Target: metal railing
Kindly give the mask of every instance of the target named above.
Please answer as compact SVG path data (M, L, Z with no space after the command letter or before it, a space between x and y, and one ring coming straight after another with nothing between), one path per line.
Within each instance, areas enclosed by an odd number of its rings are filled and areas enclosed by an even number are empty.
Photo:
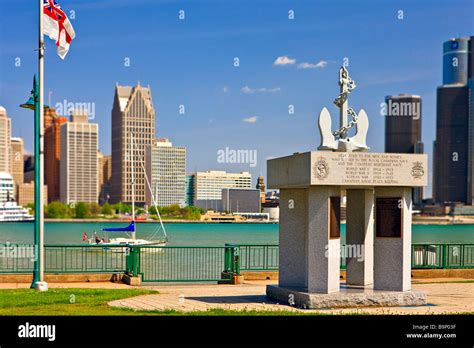
M418 269L429 268L447 269L458 268L474 268L474 244L414 244L412 247L412 268Z
M474 268L474 244L412 244L412 269L435 269ZM239 244L241 259L240 257L240 271L263 271L278 270L278 245L259 245ZM346 269L346 260L343 256L341 259L341 269Z
M153 246L135 246L130 248L130 252L128 257L126 271L131 275L136 276L140 275L143 282L192 282L219 281L223 279L229 279L232 273L238 273L236 266L238 259L238 248L232 247L209 247Z
M223 247L153 246L130 246L116 245L112 246L94 245L45 245L45 265L46 273L66 274L77 273L126 273L142 277L143 282L184 282L217 281L224 279L230 279L232 275L239 274L243 271L277 271L279 262L279 245L257 245L247 244L235 245L227 244ZM474 244L412 244L412 269L433 269L474 268ZM34 252L31 245L19 244L0 244L0 274L27 274L32 272L34 264ZM341 257L341 269L345 269L345 259Z
M69 274L76 273L123 273L126 269L127 247L122 245L112 245L108 246L94 245L46 245L44 253L45 271L47 273ZM10 273L23 274L31 273L33 269L36 254L32 245L20 244L0 244L0 274L6 274Z
M278 245L261 245L241 244L237 246L240 248L240 270L247 271L257 271L274 270L278 270L279 260L279 249Z

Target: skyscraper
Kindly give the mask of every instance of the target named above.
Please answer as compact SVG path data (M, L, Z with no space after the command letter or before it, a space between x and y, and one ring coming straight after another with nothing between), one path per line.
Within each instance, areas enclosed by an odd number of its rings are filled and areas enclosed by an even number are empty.
M102 153L99 151L97 152L98 166L98 177L97 175L98 181L97 183L98 187L98 193L99 195L98 198L99 203L101 199L100 193L101 194L102 189L104 181L102 180L104 179L103 172L104 157Z
M58 116L55 109L47 107L45 107L44 114L45 123L44 142L44 169L45 175L44 182L48 189L48 201L51 202L60 200L60 177L61 137L61 126L67 122L67 118L62 116Z
M103 156L102 171L102 183L99 200L99 203L108 203L110 198L111 192L111 185L112 161L112 157L110 156Z
M186 202L185 202L187 206L194 206L194 176L192 175L186 175Z
M112 113L112 175L111 182L112 186L111 199L112 203L122 202L130 204L132 200L131 183L131 174L132 162L134 167L135 191L135 202L140 205L145 203L146 199L145 194L147 188L145 180L145 176L141 165L145 160L145 152L147 147L153 144L155 129L155 117L150 88L141 87L139 83L136 87L124 86L120 86L116 84ZM130 135L133 134L133 153L131 158L130 154L131 146Z
M12 167L11 173L14 181L16 185L22 184L24 181L24 144L22 138L12 137L11 140Z
M12 119L8 118L6 109L2 106L0 106L0 172L4 172L11 173L11 164L12 166L11 157L11 120Z
M469 122L468 145L468 197L471 197L471 205L474 201L474 36L471 36L469 42L469 57L468 76L469 98Z
M60 170L60 197L62 202L67 203L87 202L90 203L98 201L98 125L88 123L88 115L74 114L71 117L71 122L64 123L61 127L61 145Z
M469 87L469 81L472 81L473 72L472 53L472 38L451 39L443 44L443 85L437 88L437 113L436 136L433 151L434 161L433 195L436 203L457 202L468 204L472 204L473 198L473 153L474 113L473 106L469 104L469 96L472 92Z
M146 169L147 175L150 181L150 186L158 206L167 206L175 204L186 205L186 151L185 147L174 146L166 139L157 139L152 146L147 147L146 152ZM146 191L146 204L152 205L152 198L149 188Z
M386 96L385 101L385 106L386 110L385 117L385 152L390 153L423 153L422 132L422 124L421 97L416 95L408 94L401 94L397 96ZM413 188L412 193L412 200L415 205L421 205L423 197L423 188Z

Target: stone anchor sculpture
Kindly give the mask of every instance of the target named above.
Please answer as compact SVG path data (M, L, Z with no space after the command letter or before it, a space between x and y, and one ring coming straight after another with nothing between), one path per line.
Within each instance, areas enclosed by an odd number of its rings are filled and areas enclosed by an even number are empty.
M320 113L319 118L319 129L321 137L321 144L317 150L330 150L342 152L367 151L369 148L366 143L366 136L368 131L369 123L367 115L365 111L361 109L358 116L352 108L348 107L348 96L356 87L355 83L350 77L348 71L345 67L341 67L339 71L339 77L340 93L338 97L334 100L334 104L340 108L340 129L332 133L331 128L332 119L328 110L325 106ZM348 138L348 130L355 126L356 131L354 136ZM349 114L353 120L348 122Z

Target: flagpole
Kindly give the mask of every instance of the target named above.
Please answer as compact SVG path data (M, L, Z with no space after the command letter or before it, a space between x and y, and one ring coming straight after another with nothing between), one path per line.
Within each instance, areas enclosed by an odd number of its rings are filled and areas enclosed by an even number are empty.
M45 267L44 260L44 52L43 17L43 0L37 0L39 7L39 36L38 59L38 104L39 108L37 124L38 125L35 137L38 141L39 151L39 156L34 160L37 164L36 169L37 169L35 181L35 196L37 199L34 204L39 207L35 211L39 214L34 218L37 220L38 236L38 248L39 280L35 285L36 290L45 291L49 290L44 278Z

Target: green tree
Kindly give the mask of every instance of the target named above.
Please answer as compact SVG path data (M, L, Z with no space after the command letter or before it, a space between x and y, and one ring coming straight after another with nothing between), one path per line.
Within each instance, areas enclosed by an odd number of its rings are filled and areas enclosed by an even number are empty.
M153 206L152 206L148 208L148 213L151 215L157 215L157 212L155 207Z
M113 215L113 211L112 207L109 203L105 203L102 207L101 213L105 215Z
M101 213L101 208L99 204L94 202L89 204L89 208L91 215L95 217Z
M85 218L89 216L90 215L90 211L88 206L83 202L80 202L75 205L75 217L78 218Z
M58 201L54 201L47 205L45 211L45 215L49 218L55 219L58 218L65 218L69 216L69 207L65 204L62 203Z
M131 213L132 209L133 208L129 205L127 205L122 203L118 203L113 206L117 213L125 214L123 213Z

